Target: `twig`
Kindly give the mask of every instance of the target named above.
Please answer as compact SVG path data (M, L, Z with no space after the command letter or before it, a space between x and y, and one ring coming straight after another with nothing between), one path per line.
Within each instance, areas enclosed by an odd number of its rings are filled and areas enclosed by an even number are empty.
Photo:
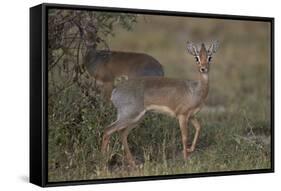
M249 133L254 137L256 137L255 133L253 132L253 128L254 128L252 124L251 124L249 119L247 118L246 113L243 109L244 117L246 120L248 127L249 125L250 131Z
M53 67L57 65L57 64L60 60L65 54L65 51L63 51L63 52L59 57L54 63L55 64L53 64L48 67L48 71L50 71ZM69 49L71 45L72 45L75 40L77 35L78 35L79 32L77 32L75 36L76 37L72 39L72 40L66 48L67 49Z
M52 94L47 97L50 98L56 95L57 95L63 91L71 87L74 83L75 82L71 82L68 86L61 88L59 90Z

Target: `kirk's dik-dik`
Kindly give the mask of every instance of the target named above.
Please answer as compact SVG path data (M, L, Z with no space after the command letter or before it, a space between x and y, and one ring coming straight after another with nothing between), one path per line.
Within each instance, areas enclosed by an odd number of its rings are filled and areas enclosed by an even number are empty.
M187 43L187 49L189 53L195 57L197 67L199 76L198 80L189 80L175 79L163 77L150 77L138 78L126 81L117 86L113 91L111 99L118 112L116 121L109 125L105 130L103 136L102 148L102 153L105 153L109 142L110 135L118 130L121 133L122 141L126 155L126 157L131 165L134 165L135 163L127 142L127 137L130 130L138 124L146 112L147 111L152 110L156 112L165 113L178 119L182 137L183 151L184 159L187 159L190 152L194 151L201 126L198 121L194 116L201 108L207 96L209 88L209 74L212 54L216 52L218 46L217 42L211 44L207 50L204 43L202 44L199 52L195 45L191 43ZM196 131L190 148L187 144L188 132L188 126L189 119Z

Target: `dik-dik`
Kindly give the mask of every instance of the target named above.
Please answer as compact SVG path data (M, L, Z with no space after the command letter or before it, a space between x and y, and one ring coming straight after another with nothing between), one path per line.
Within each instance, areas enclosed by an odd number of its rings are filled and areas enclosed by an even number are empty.
M191 80L177 79L162 77L148 77L138 78L126 81L120 84L113 90L111 98L112 101L117 110L117 120L108 126L104 131L101 149L102 153L105 153L108 146L110 135L116 131L120 132L122 141L127 159L130 165L135 165L134 159L130 151L127 141L127 137L131 129L135 127L141 120L146 112L151 110L160 113L164 113L178 119L181 132L183 148L183 155L184 159L188 158L190 152L194 151L201 127L194 115L201 109L208 94L209 86L209 77L210 65L213 53L215 53L218 47L218 42L213 42L207 50L203 42L199 51L193 43L187 42L187 51L195 57L198 75L199 76L197 80ZM188 122L190 121L195 129L195 134L191 146L188 148Z
M117 77L125 76L129 79L144 76L164 76L164 72L162 66L156 59L149 55L142 53L127 52L113 51L99 51L92 48L88 48L84 60L84 64L89 74L96 80L97 84L105 95L105 97L110 98L111 93L114 86L114 82Z

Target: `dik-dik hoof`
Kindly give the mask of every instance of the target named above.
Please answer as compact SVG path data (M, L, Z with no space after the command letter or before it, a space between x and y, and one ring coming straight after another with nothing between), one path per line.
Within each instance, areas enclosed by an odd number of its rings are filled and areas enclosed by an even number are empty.
M189 153L193 152L194 150L194 148L188 148L185 150Z

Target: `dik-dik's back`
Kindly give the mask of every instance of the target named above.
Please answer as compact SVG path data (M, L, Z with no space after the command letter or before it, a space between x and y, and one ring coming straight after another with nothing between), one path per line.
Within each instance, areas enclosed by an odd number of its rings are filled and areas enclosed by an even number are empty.
M84 62L87 69L90 75L103 82L114 81L115 78L120 76L125 75L129 78L132 78L142 76L163 76L164 72L162 67L160 63L155 59L147 54L139 53L128 52L106 51L96 51L92 50L87 52Z
M130 79L143 76L164 76L164 71L160 63L155 59L151 56L141 53L126 52L110 51L97 51L94 49L89 49L87 52L84 60L84 64L88 72L95 80L97 85L99 85L106 98L109 98L113 89L115 79L122 76L126 76L129 80Z

